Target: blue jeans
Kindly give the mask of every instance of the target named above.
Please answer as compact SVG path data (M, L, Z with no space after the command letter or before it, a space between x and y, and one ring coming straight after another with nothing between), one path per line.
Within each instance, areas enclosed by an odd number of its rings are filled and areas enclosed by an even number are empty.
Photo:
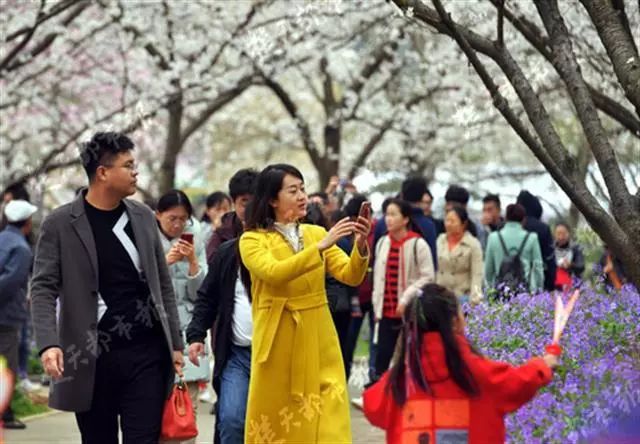
M219 430L220 439L222 444L242 444L244 440L244 431L251 362L251 348L231 345L230 354L220 377L220 391L218 402L217 426Z

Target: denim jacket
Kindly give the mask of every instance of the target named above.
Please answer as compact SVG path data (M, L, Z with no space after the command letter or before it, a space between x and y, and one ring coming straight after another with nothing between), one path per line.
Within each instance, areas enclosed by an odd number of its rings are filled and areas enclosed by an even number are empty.
M0 326L19 327L28 315L26 300L29 275L33 258L31 249L20 229L9 225L0 233Z

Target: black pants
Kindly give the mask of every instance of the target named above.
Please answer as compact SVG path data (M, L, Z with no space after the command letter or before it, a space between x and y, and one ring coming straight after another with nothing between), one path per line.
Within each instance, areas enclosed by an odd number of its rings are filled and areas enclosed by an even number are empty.
M388 318L383 317L380 321L378 329L378 340L375 369L376 367L376 379L380 377L388 368L394 352L402 324L402 319Z
M14 376L16 384L18 381L18 358L19 336L19 327L9 326L0 326L0 354L6 358L7 362L7 366ZM14 420L14 414L9 403L1 418L5 422L10 422Z
M82 444L118 444L118 415L120 419L124 444L157 444L159 437L168 379L171 373L171 361L168 354L168 349L165 340L161 338L153 342L136 344L122 349L115 349L101 354L97 361L93 399L91 410L75 414L82 437Z
M342 311L340 312L332 312L331 314L337 333L340 345L342 357L346 373L347 351L347 342L349 330L349 325L351 317L350 311Z

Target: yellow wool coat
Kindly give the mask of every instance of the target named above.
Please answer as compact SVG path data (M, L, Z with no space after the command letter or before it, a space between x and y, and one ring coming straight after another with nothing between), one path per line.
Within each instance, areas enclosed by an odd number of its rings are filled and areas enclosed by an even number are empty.
M305 249L296 254L282 235L274 231L259 230L244 233L240 241L241 258L251 275L253 328L251 373L245 429L245 442L250 444L267 443L351 443L350 411L343 362L337 335L328 307L325 286L325 276L327 272L346 285L357 286L362 282L367 270L368 258L362 257L355 246L350 258L339 248L334 246L320 253L316 245L327 235L323 228L310 225L300 225Z

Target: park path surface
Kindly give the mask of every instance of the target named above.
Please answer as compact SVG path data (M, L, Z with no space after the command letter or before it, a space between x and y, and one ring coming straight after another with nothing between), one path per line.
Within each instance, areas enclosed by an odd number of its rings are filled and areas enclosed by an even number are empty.
M56 411L26 420L27 430L10 430L4 431L5 444L40 444L44 443L51 444L80 444L81 442L74 415L70 413ZM351 408L353 443L382 444L385 439L382 431L371 426L358 409ZM213 432L214 416L209 414L210 404L200 403L198 411L197 421L200 434L196 441L198 443L213 443Z

